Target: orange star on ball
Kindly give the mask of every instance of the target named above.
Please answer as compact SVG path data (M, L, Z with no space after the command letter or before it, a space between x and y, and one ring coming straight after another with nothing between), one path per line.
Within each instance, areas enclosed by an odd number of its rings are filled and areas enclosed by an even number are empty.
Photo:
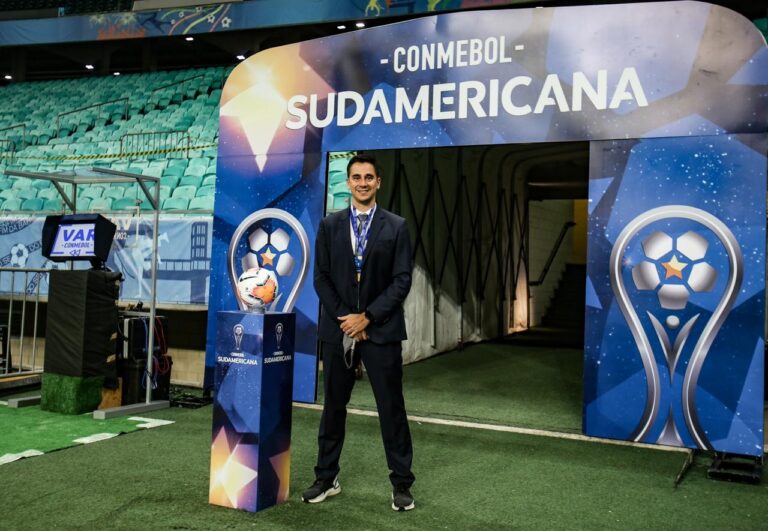
M689 264L678 261L678 260L674 254L672 258L669 262L665 262L661 264L665 271L665 279L668 279L672 277L676 277L682 280L683 279L682 270Z
M270 248L268 248L265 252L260 255L262 259L262 266L269 265L273 265L273 261L276 255L276 254L272 252Z

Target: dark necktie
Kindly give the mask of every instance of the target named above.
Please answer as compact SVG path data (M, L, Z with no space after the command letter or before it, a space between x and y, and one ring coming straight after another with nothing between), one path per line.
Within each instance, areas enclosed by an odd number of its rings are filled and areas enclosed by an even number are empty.
M363 230L369 214L365 213L361 213L357 215L358 223L359 221L358 228L358 232L357 236L359 241L361 237L362 239L363 231ZM362 244L362 242L359 243Z

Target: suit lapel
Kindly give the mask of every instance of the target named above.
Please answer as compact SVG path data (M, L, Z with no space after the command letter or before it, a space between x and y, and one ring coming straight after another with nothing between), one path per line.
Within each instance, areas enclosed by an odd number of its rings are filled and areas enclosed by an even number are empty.
M363 256L363 266L367 260L372 248L373 248L385 222L384 216L382 211L378 206L374 214L369 231L368 239Z
M338 228L336 236L338 244L341 248L341 252L343 252L351 261L354 257L351 238L350 234L349 209L345 210L346 216L340 216L338 224Z

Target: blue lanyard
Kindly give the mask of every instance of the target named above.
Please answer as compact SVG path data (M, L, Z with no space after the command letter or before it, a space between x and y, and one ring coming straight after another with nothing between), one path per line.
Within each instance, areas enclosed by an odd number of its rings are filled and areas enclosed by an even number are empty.
M367 242L371 223L376 207L375 205L369 212L367 219L360 225L357 215L357 210L353 205L350 209L350 221L356 240L356 251L354 254L354 259L356 271L358 274L358 278L362 268L362 261L363 255Z

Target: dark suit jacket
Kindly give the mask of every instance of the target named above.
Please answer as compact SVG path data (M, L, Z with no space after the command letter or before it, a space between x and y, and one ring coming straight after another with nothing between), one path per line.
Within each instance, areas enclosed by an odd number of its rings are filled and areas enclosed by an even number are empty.
M352 313L360 313L367 310L374 318L367 329L368 339L375 343L397 342L407 338L403 308L403 303L410 289L412 264L410 239L406 221L402 218L377 206L369 231L369 237L363 257L362 278L359 288L359 301L350 231L349 208L327 216L321 221L318 231L315 250L314 286L322 305L319 326L320 340L330 342L341 342L343 334L340 329L338 317Z

